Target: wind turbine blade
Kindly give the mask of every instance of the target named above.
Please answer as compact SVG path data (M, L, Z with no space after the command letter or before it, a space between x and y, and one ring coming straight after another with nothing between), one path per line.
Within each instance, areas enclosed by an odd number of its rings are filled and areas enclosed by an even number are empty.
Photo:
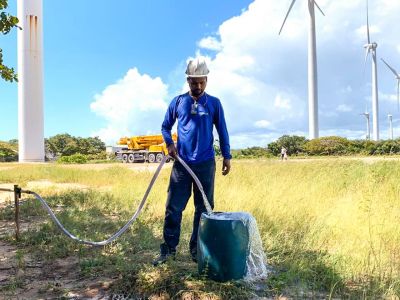
M396 78L400 76L399 75L396 70L389 65L382 57L381 59L387 66L394 74Z
M284 20L279 32L279 36L281 32L287 19L290 12L296 0L292 0L292 2L289 8Z
M322 10L319 5L318 5L316 1L314 1L314 3L319 10L322 14L324 16L325 16L324 12Z
M398 107L398 111L400 111L400 79L397 79L397 99Z
M369 56L370 48L368 47L367 46L366 51L365 59L363 73L365 73L366 66L367 62L368 54Z
M370 36L369 27L369 23L368 8L368 0L366 1L367 17L367 39L369 45L370 43Z

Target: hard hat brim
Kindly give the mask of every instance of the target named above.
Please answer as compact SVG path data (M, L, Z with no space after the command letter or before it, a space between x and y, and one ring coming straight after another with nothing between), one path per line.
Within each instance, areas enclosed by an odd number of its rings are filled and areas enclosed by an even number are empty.
M209 75L187 75L188 78L195 78L206 77Z

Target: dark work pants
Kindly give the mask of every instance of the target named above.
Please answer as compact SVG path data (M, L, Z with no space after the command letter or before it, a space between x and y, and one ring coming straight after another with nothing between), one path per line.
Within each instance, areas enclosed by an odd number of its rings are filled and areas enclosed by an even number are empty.
M166 206L166 211L164 223L163 235L165 243L170 249L175 250L179 242L180 233L181 227L182 213L185 208L193 190L195 210L193 222L193 229L190 241L190 251L194 253L197 249L197 244L198 230L201 214L206 211L201 193L198 188L192 177L180 163L175 160L171 173ZM215 160L211 160L202 163L189 165L200 181L211 207L214 208L214 198Z

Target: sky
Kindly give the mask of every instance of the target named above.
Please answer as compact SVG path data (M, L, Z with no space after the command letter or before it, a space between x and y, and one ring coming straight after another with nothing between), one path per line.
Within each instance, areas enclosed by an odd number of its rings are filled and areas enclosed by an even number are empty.
M232 148L263 146L285 134L308 136L307 55L308 37L307 0L297 0L281 34L277 34L292 0L222 0L214 1L160 0L144 1L120 0L116 2L101 0L43 0L44 34L44 112L45 138L63 133L84 137L98 136L109 145L114 144L121 136L158 134L167 108L173 97L188 90L184 73L188 59L201 55L207 58L210 71L206 92L222 100ZM371 115L371 58L365 63L366 23L366 0L319 0L318 4L324 12L325 17L316 9L317 52L318 58L319 136L337 135L353 139L363 139L366 134L366 119L359 114L368 110ZM396 81L393 74L382 62L381 57L400 73L400 0L369 0L369 17L371 40L377 42L380 138L386 140L389 136L388 113L393 115L394 138L400 137L400 114L397 104ZM0 81L0 141L18 138L18 105L17 84ZM17 67L17 34L16 30L5 36L0 36L0 44L8 66ZM16 15L16 0L10 0L8 11Z

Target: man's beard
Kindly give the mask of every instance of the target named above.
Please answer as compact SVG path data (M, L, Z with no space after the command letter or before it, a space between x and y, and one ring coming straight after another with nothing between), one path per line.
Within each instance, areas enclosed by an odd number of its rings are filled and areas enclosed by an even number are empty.
M196 90L192 90L192 94L193 96L197 97L201 95L203 91L199 89L194 89Z

